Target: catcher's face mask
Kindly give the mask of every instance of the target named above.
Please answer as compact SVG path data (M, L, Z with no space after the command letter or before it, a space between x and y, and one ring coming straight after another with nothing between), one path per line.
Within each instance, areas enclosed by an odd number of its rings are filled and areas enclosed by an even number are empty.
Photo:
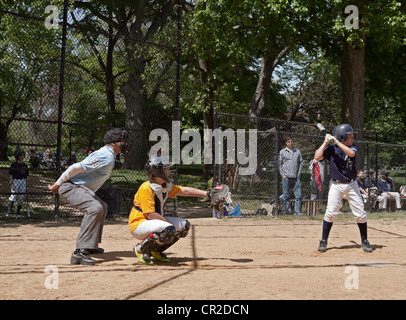
M145 167L145 171L146 171L148 175L160 178L166 182L167 183L171 182L170 176L171 176L169 159L165 157L151 157L151 158L148 162Z

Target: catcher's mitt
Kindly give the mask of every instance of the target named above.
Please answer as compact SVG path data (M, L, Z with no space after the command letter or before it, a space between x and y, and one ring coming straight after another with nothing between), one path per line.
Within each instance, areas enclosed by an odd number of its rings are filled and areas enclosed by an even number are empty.
M230 195L229 188L226 184L220 184L216 186L216 187L208 189L208 190L207 194L210 200L210 205L214 207L216 210L220 212L223 206L229 202L231 201Z

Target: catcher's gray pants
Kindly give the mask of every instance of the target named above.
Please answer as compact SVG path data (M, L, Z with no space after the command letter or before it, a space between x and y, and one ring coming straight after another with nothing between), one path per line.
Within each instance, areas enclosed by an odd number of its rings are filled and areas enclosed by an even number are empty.
M62 184L59 188L59 195L75 208L80 210L85 213L85 214L82 220L81 227L76 243L76 249L97 249L102 237L102 232L104 223L108 208L107 204L98 197L95 193L85 186L76 185L69 181Z

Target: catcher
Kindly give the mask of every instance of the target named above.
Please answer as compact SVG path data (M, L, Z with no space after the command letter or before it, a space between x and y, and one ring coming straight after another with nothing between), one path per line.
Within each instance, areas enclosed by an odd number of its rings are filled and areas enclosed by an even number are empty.
M166 262L170 262L164 251L174 244L182 237L186 237L190 228L190 224L188 220L178 217L164 216L164 206L167 199L177 196L186 196L207 197L212 200L211 204L220 210L225 201L225 194L228 189L226 185L224 190L212 191L205 191L191 187L183 187L172 184L170 177L170 164L167 158L161 157L152 157L145 166L149 180L143 183L138 190L134 197L133 205L129 217L129 228L132 236L141 241L132 249L134 253L143 264L153 264L152 257L159 261Z

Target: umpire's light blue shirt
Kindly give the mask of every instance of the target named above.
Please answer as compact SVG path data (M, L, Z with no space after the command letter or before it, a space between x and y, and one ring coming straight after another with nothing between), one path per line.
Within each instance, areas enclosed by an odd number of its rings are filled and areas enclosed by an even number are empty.
M87 187L91 190L95 192L101 187L108 178L113 169L115 164L115 160L116 156L114 150L109 146L105 146L92 153L80 163L85 172L76 175L70 179L73 183L79 185L83 185Z

